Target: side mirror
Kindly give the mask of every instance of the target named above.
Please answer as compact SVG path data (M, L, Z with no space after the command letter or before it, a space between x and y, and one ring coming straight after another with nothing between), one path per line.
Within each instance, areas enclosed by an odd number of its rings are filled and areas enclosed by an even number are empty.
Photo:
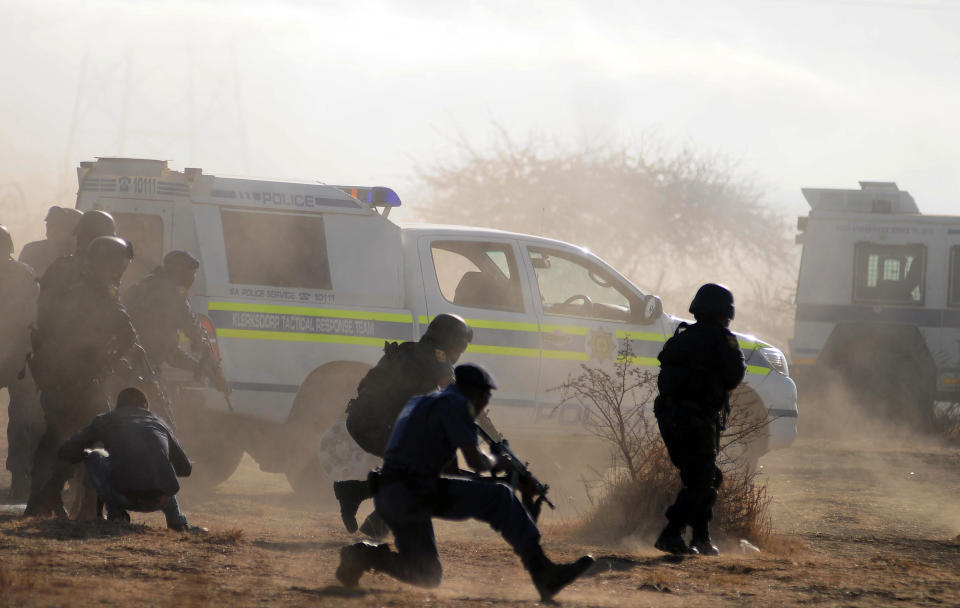
M643 324L649 324L654 322L660 318L663 312L663 307L661 297L654 295L645 295L639 304L639 309L637 315L638 321Z

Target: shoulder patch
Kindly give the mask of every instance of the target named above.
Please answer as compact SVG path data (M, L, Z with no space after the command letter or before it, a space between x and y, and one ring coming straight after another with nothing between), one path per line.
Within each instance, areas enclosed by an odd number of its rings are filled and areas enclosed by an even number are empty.
M729 345L733 348L735 349L739 349L739 344L737 338L733 335L728 335L727 337Z
M435 356L438 362L447 362L447 355L445 351L441 349L435 349Z

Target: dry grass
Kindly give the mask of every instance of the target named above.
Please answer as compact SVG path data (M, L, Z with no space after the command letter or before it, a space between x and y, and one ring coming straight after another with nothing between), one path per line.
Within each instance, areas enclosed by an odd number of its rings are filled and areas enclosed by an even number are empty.
M583 365L581 375L571 378L559 388L566 401L574 400L589 405L592 416L587 427L610 447L612 471L601 479L601 496L594 511L586 516L577 532L579 537L615 542L631 536L651 541L665 524L664 511L674 500L680 488L679 474L669 458L652 411L652 406L656 393L656 374L633 365L633 354L629 341L619 354L613 373ZM768 422L754 419L749 411L734 408L728 421L718 462L725 472L714 512L712 528L718 538L747 539L755 545L764 546L771 537L772 529L766 487L757 479L746 450L740 449L762 430Z

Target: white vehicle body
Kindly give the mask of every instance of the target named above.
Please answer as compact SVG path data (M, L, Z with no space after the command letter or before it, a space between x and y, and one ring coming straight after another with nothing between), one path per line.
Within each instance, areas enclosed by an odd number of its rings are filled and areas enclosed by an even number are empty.
M826 372L874 385L874 393L882 392L887 382L901 388L909 384L914 398L932 406L934 400L956 402L960 385L960 216L922 216L911 196L892 183L861 182L861 190L802 189L812 209L808 217L800 217L798 240L803 246L797 291L795 336L790 345L793 372L800 377L801 390L807 377L813 385L823 380L815 375Z
M121 235L132 239L137 254L134 275L148 271L171 249L187 249L202 261L191 297L194 310L212 321L233 395L235 436L266 470L290 472L295 455L290 434L321 433L340 416L361 375L380 358L385 341L418 340L432 317L443 312L461 314L473 328L476 337L461 360L482 363L498 380L490 417L510 439L575 438L585 435L581 405L562 404L556 388L583 364L611 364L620 346L629 338L639 363L655 367L659 350L681 320L663 313L658 298L647 295L589 251L569 244L529 235L454 226L399 227L367 200L385 196L390 205L399 203L387 189L352 189L315 184L220 178L196 170L171 171L163 160L101 159L79 168L78 209L107 209L117 218ZM780 351L748 335L738 335L749 367L744 389L758 397L772 423L762 451L790 445L796 435L796 391ZM205 407L225 409L224 401L208 394Z

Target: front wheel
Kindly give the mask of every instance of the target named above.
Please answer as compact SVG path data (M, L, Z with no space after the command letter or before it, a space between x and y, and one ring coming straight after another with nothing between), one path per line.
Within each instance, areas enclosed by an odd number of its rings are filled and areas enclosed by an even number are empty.
M312 501L328 498L332 495L332 482L341 479L348 479L366 472L358 470L363 466L362 452L346 431L344 413L348 401L355 396L359 382L371 367L363 363L342 361L327 364L311 373L301 386L286 426L293 454L286 467L285 474L291 486L298 495Z
M333 481L353 479L364 479L368 471L380 465L380 459L362 450L347 432L345 419L341 418L331 425L327 429L320 437L314 454L307 461L304 467L298 471L287 471L286 476L291 486L297 494L313 499L329 494Z

